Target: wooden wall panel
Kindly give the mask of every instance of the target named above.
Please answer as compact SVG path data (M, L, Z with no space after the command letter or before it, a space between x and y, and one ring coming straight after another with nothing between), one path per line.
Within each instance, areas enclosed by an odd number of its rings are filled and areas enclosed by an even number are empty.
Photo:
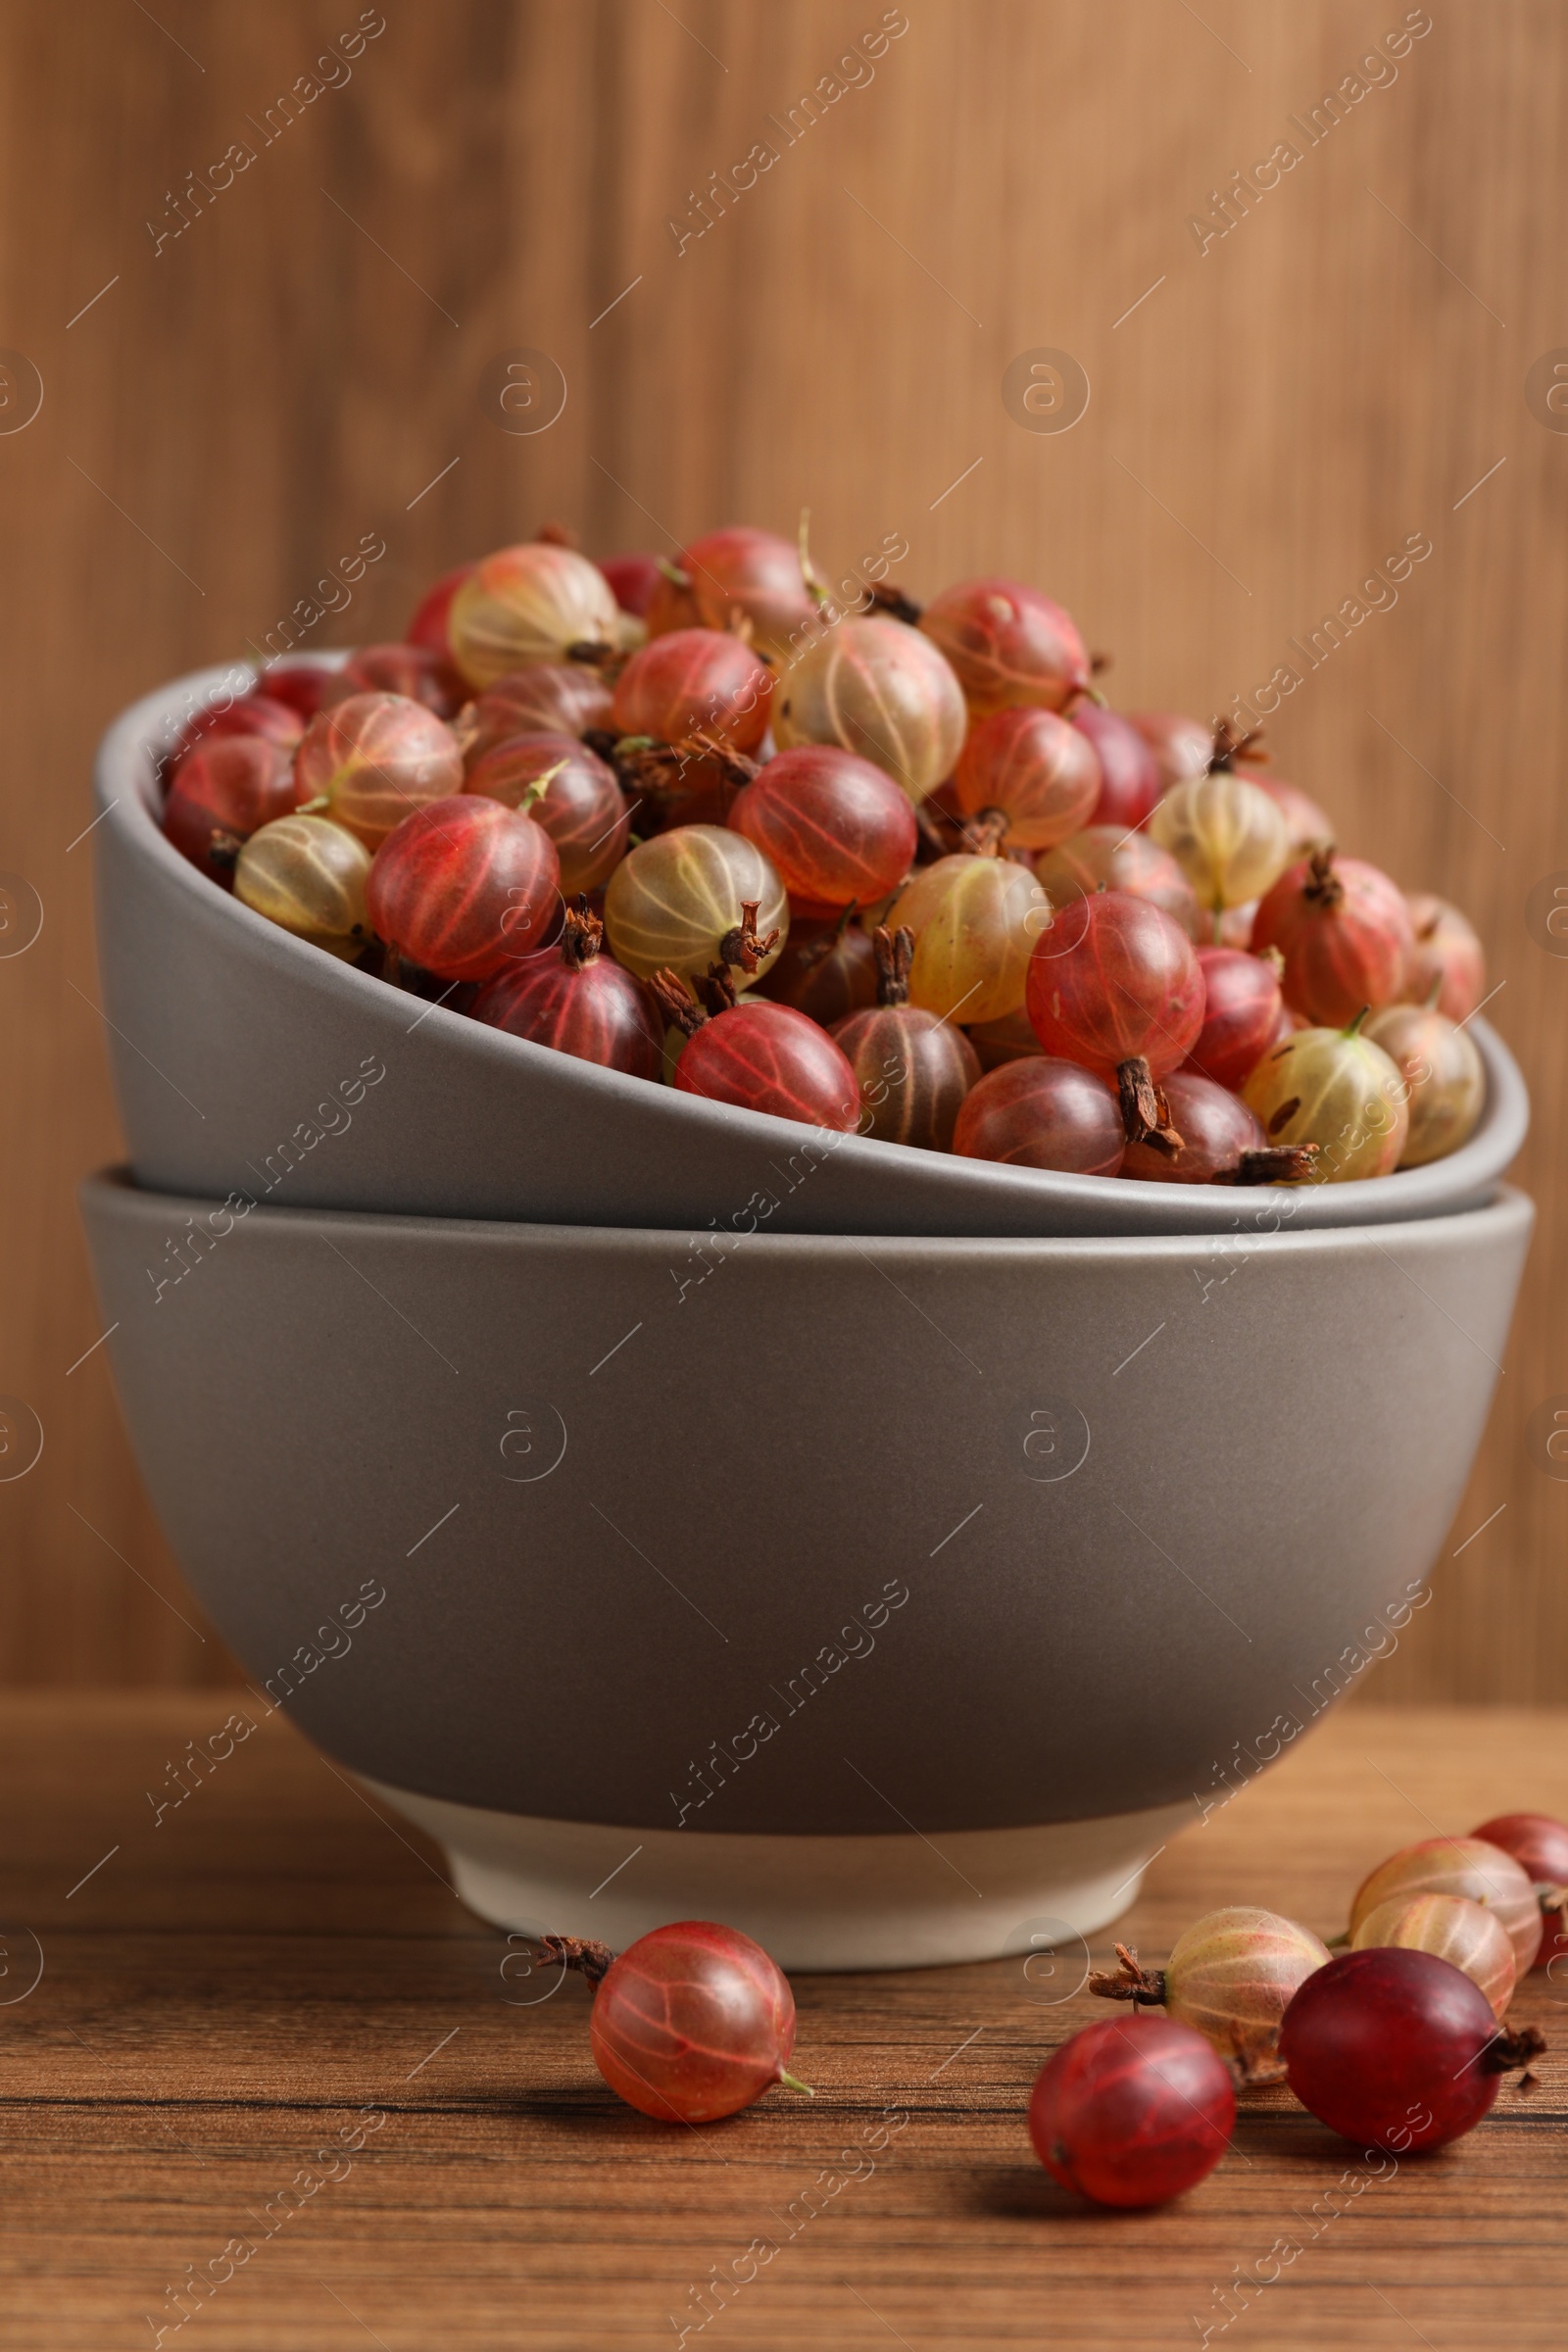
M779 123L885 12L837 0L764 9L737 0L385 0L383 32L270 144L248 127L359 15L351 0L58 6L14 0L1 21L0 338L42 371L43 411L0 445L0 684L6 726L0 862L40 894L45 927L24 955L0 961L0 1391L25 1397L47 1431L38 1467L1 1490L0 1676L16 1682L185 1680L228 1671L163 1549L121 1435L103 1353L67 1372L98 1334L71 1186L118 1149L94 993L86 765L105 719L148 682L258 641L365 529L389 543L336 635L393 634L426 575L559 514L594 549L666 547L727 516L791 528L806 506L822 565L835 571L900 531L913 593L983 566L1038 579L1114 655L1117 699L1214 710L1290 660L1305 672L1273 725L1279 766L1325 801L1357 850L1472 909L1503 989L1492 1010L1531 1073L1538 1124L1519 1172L1544 1211L1526 1298L1489 1438L1453 1534L1437 1599L1379 1681L1381 1695L1554 1698L1568 1636L1562 1570L1567 1492L1530 1454L1531 1413L1568 1385L1561 1311L1568 1231L1553 1186L1562 1155L1565 963L1530 935L1530 888L1568 862L1562 695L1568 443L1525 405L1530 364L1568 339L1558 228L1568 188L1561 139L1568 25L1551 0L1438 0L1433 9L1227 0L907 0L906 25L791 143ZM479 406L486 365L516 344L551 353L569 386L559 422L531 439L500 431ZM1089 411L1067 433L1021 430L999 391L1008 361L1037 345L1070 351L1092 382ZM1289 649L1409 533L1433 545L1397 597L1309 671ZM1188 222L1222 183L1289 138L1300 160L1203 252ZM1431 25L1317 140L1291 126L1408 18ZM145 220L241 137L257 160L157 253ZM680 249L667 223L761 140L777 153L755 186ZM1281 1386L1312 1332L1281 1331Z

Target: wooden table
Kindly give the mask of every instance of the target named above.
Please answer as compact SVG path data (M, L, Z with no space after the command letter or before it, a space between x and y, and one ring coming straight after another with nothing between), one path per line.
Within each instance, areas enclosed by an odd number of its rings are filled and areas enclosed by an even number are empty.
M1514 2007L1555 2040L1532 2098L1505 2087L1492 2119L1458 2147L1425 2160L1365 2160L1276 2091L1249 2096L1230 2155L1200 2190L1166 2211L1125 2217L1087 2210L1053 2184L1029 2154L1022 2112L1041 2057L1103 2005L1030 1989L1019 1963L799 1982L798 2066L818 2089L814 2103L775 2093L750 2114L700 2132L659 2128L616 2103L592 2070L579 1982L533 2006L506 1940L460 1908L426 1849L292 1732L270 1724L155 1823L186 1742L218 1731L229 1702L208 1692L6 1698L0 1806L6 1975L0 1979L0 2345L36 2352L107 2352L162 2341L187 2352L416 2352L676 2345L787 2348L1174 2345L1355 2347L1561 2346L1568 2334L1568 1991L1533 1978ZM1335 1933L1360 1872L1393 1846L1518 1805L1568 1813L1568 1717L1351 1707L1158 1858L1122 1933L1153 1958L1188 1919L1223 1900L1262 1901ZM704 2277L741 2272L754 2239L780 2247L700 2329ZM179 2305L172 2289L215 2264L220 2283Z

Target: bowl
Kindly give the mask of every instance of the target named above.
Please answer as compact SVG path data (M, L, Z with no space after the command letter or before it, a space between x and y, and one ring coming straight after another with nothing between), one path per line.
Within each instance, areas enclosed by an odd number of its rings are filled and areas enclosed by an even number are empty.
M81 1196L114 1370L137 1459L188 1580L253 1679L243 1714L280 1709L445 1848L457 1890L493 1922L623 1940L671 1916L726 1918L795 1967L878 1967L995 1956L1044 1936L1087 1936L1132 1901L1144 1864L1182 1825L1196 1826L1308 1727L1408 1623L1466 1482L1501 1356L1534 1213L1522 1196L1404 1225L1254 1236L930 1240L606 1229L221 1205L135 1189L122 1173L89 1180Z
M1485 1201L1520 1147L1529 1118L1525 1087L1511 1055L1483 1022L1473 1024L1488 1069L1488 1103L1476 1135L1448 1158L1382 1180L1240 1193L1227 1187L1159 1185L1025 1170L817 1130L674 1092L528 1043L399 992L295 939L217 888L174 850L158 828L154 751L227 673L210 670L159 691L127 710L106 734L97 765L96 883L107 1040L133 1174L147 1187L288 1205L615 1226L742 1230L761 1218L774 1232L965 1236L1225 1233L1287 1221L1298 1228L1360 1226L1445 1214Z

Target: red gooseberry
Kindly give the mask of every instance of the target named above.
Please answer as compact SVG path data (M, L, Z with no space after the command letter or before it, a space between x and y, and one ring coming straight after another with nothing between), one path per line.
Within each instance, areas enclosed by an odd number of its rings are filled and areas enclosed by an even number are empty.
M1157 1182L1251 1184L1298 1180L1311 1170L1315 1154L1298 1148L1270 1146L1262 1125L1247 1102L1187 1065L1161 1081L1171 1129L1179 1140L1173 1149L1148 1141L1129 1144L1122 1173L1129 1177Z
M1554 1891L1568 1887L1568 1825L1553 1817L1522 1811L1493 1818L1472 1832L1471 1838L1487 1841L1515 1858L1537 1886ZM1561 1902L1544 1910L1543 1934L1533 1966L1547 1969L1555 1958L1568 1953L1568 1917Z
M816 607L807 583L798 547L775 534L748 526L731 526L709 532L688 544L679 562L699 619L710 629L730 629L738 612L750 623L759 650L784 660L816 619Z
M411 619L406 632L406 642L430 649L449 662L452 658L449 630L451 607L455 595L476 566L470 563L456 566L438 577L424 595Z
M1099 760L1102 781L1100 795L1089 820L1092 825L1113 827L1120 833L1142 825L1160 795L1160 773L1150 746L1125 716L1086 698L1071 710L1071 724L1088 738Z
M1286 2011L1279 2039L1290 2087L1308 2110L1340 2134L1364 2146L1405 2153L1440 2146L1472 2130L1495 2101L1501 2074L1523 2065L1544 2045L1532 2028L1514 2035L1499 2030L1490 2002L1474 1982L1451 1963L1424 1950L1381 1945L1343 1952L1304 1981Z
M905 793L884 770L834 745L802 745L777 754L734 799L727 821L766 854L785 885L794 907L810 914L878 903L895 890L912 865L918 834L913 808Z
M1283 1003L1277 960L1223 947L1200 947L1197 952L1205 986L1203 1023L1186 1065L1225 1089L1239 1088L1277 1039Z
M199 744L227 736L260 736L292 751L300 744L308 723L289 700L274 697L260 688L225 705L211 705L195 713L170 753L168 763L172 770Z
M1028 1167L1107 1177L1119 1174L1127 1145L1117 1102L1103 1083L1077 1063L1039 1054L1013 1058L989 1071L971 1088L958 1112L952 1148L957 1154Z
M1150 748L1155 762L1160 794L1185 778L1206 773L1215 754L1214 732L1202 723L1181 713L1165 711L1138 711L1126 713L1128 722Z
M1485 955L1479 936L1462 912L1442 900L1426 894L1413 894L1407 899L1415 937L1403 992L1412 1003L1425 1004L1436 994L1436 1008L1454 1021L1465 1022L1484 1001L1486 992Z
M1128 1142L1166 1130L1152 1082L1180 1064L1191 1051L1203 1021L1203 979L1192 943L1168 915L1145 900L1110 890L1068 903L1039 935L1031 953L1025 984L1028 1015L1048 1054L1075 1060L1117 1083Z
M224 887L230 887L235 851L260 827L298 806L293 761L287 748L262 737L224 736L208 741L184 757L174 776L163 810L163 830L180 853Z
M568 663L536 663L503 677L463 710L455 728L468 765L494 745L519 733L552 732L583 738L595 731L604 731L607 745L612 740L611 688L600 673L587 665Z
M1115 825L1096 823L1035 858L1035 871L1054 908L1105 888L1147 900L1164 909L1195 942L1203 933L1203 923L1195 891L1173 857L1141 833L1120 831Z
M470 1008L472 1017L507 1033L603 1066L653 1081L662 1075L664 1032L648 988L600 951L604 929L581 897L566 912L559 955L542 955L501 971L482 986Z
M1273 800L1286 818L1293 853L1298 857L1333 840L1335 828L1319 805L1293 783L1251 768L1249 779Z
M1229 2144L1236 2114L1235 2090L1226 2065L1200 2034L1168 2018L1135 2014L1083 2028L1052 2055L1037 2077L1029 2108L1029 2132L1038 2158L1056 2180L1100 2203L1130 2209L1160 2204L1194 2186L1213 2170Z
M318 708L329 708L360 693L375 691L394 693L422 705L444 719L453 717L466 693L449 659L427 647L403 642L368 645L354 653L321 693Z
M367 891L368 911L375 933L414 964L451 981L486 979L514 958L534 954L545 942L558 896L559 864L554 843L534 820L486 798L464 796L415 809L381 842L372 860Z
M1250 933L1253 948L1278 947L1284 958L1285 1000L1316 1025L1343 1028L1362 1009L1384 1005L1401 996L1415 939L1407 903L1396 884L1378 868L1326 848L1288 868L1260 901Z
M826 1028L851 1013L876 1004L878 978L872 937L851 918L848 908L836 919L792 918L789 936L773 966L759 983L759 993L797 1008Z
M777 1002L747 997L737 1004L727 982L715 978L705 982L713 1010L710 1013L695 1004L684 980L668 969L655 973L652 985L665 1018L687 1034L674 1067L673 1083L680 1092L844 1133L859 1124L860 1106L855 1074L841 1048L813 1020Z
M552 837L560 861L560 888L567 897L601 889L625 854L631 826L626 804L613 771L579 740L552 732L514 735L492 748L470 766L464 790L525 811Z
M966 1093L981 1075L976 1052L961 1029L908 1003L908 976L915 943L906 927L892 934L880 926L872 936L879 973L878 1004L835 1023L831 1034L851 1064L865 1109L861 1130L877 1140L938 1151L951 1150L956 1122Z
M630 656L613 688L612 722L622 736L645 737L662 744L683 746L708 740L743 753L754 749L766 731L773 674L739 637L718 630L696 628L672 631L653 639Z
M336 662L319 656L293 655L283 657L268 664L259 677L259 691L271 700L287 704L298 712L303 725L315 716L328 688L339 672Z
M647 554L629 554L602 560L599 566L609 583L620 610L641 618L645 616L661 575L658 558Z
M1091 683L1090 661L1077 627L1062 607L1030 586L1008 578L989 576L955 583L928 602L917 625L939 646L954 668L971 710L982 714L1018 705L1035 705L1056 711Z
M1102 770L1089 737L1049 709L1013 706L977 718L970 728L955 770L955 794L959 811L971 817L995 809L1006 817L1006 846L1041 852L1077 834L1089 820L1102 794Z
M462 757L453 733L433 712L402 696L375 692L360 694L318 714L307 730L296 755L296 777L302 806L324 797L330 816L374 850L413 809L459 792L464 782Z

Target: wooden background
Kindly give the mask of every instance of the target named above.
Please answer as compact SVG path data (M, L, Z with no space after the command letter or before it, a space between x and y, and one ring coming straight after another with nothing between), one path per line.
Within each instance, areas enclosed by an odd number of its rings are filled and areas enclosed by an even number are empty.
M1283 707L1276 763L1326 803L1355 850L1469 907L1503 989L1490 1010L1531 1075L1538 1125L1519 1173L1544 1213L1499 1401L1430 1608L1377 1679L1376 1695L1556 1700L1568 1619L1561 1569L1568 1488L1545 1474L1534 1414L1568 1386L1562 1204L1564 962L1531 934L1530 891L1568 862L1562 703L1568 443L1526 405L1531 364L1568 340L1561 250L1568 22L1552 0L1434 0L1430 30L1312 146L1289 127L1408 14L1360 0L907 0L907 28L789 145L773 123L884 16L875 1L385 0L385 29L267 146L253 123L357 18L353 0L9 2L0 21L0 338L42 373L42 412L0 443L1 864L38 893L42 934L0 967L0 1391L30 1402L47 1434L38 1467L1 1490L0 1677L13 1683L218 1681L231 1671L162 1546L118 1421L91 1295L72 1185L119 1149L95 997L88 863L88 756L105 720L151 682L258 641L368 529L389 544L347 614L311 643L393 635L430 573L561 516L596 551L658 548L731 517L788 529L808 505L822 564L836 570L898 531L912 594L985 567L1039 581L1113 655L1116 699L1209 712L1267 674L1410 533L1434 552ZM1039 346L1071 352L1093 385L1089 412L1066 433L1022 430L1000 396L1008 361ZM481 406L491 364L518 345L549 353L569 394L550 430L514 436ZM1218 185L1291 137L1302 161L1202 254L1188 223ZM761 139L782 151L755 187L681 252L665 222ZM257 160L158 251L172 194L244 138ZM1313 1334L1281 1333L1282 1381Z

